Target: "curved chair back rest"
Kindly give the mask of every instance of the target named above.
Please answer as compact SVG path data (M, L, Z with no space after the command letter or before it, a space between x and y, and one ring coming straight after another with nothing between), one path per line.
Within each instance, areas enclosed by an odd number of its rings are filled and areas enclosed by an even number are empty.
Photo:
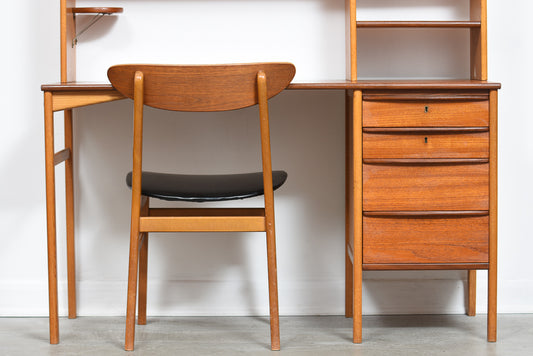
M162 109L177 111L193 111L198 112L221 111L238 109L258 104L257 83L257 75L260 71L264 72L267 79L267 97L271 98L279 93L288 86L295 74L295 67L289 63L254 63L252 64L207 65L148 65L140 64L110 66L108 72L108 77L114 88L127 97L133 99L134 95L134 76L137 71L143 72L144 81L144 105Z

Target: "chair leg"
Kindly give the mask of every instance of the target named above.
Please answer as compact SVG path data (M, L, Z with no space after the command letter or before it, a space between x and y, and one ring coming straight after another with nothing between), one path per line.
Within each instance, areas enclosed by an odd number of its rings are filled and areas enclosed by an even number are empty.
M271 344L271 350L280 350L279 314L278 303L277 273L276 258L276 250L275 233L273 228L267 230L267 252L268 268L269 290L270 314Z
M146 325L146 318L147 296L147 273L148 251L148 232L141 233L141 243L139 259L139 274L138 307L138 316L137 323L140 325Z
M125 345L125 351L133 351L134 347L135 329L136 300L137 288L137 281L139 249L139 233L138 228L132 226L130 241L129 266L128 279L127 305L126 320Z

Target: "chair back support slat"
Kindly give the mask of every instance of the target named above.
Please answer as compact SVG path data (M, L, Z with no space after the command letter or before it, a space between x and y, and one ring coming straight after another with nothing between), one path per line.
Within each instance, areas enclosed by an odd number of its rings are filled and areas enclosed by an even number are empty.
M257 89L257 73L262 70L267 77L268 98L275 96L288 86L295 74L295 67L289 63L253 63L246 64L212 65L208 66L198 65L155 65L137 64L112 66L108 71L108 77L113 87L126 97L133 99L134 91L134 76L136 71L141 71L144 76L144 105L167 110L200 112L219 111L238 109L258 104Z

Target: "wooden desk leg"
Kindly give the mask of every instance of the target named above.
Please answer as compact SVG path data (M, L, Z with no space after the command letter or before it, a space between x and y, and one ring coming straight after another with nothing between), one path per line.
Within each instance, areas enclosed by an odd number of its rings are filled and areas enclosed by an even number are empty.
M76 283L75 260L74 224L74 206L73 171L73 115L72 110L65 110L64 113L65 148L69 150L70 152L69 158L65 161L65 169L66 223L67 251L67 268L68 290L68 317L71 319L76 318Z
M362 191L362 104L362 91L354 91L353 104L353 125L352 130L353 138L352 157L353 155L354 179L353 178L354 189L353 194L354 198L354 215L353 258L353 343L362 343L362 265L363 261L362 250Z
M470 316L475 316L476 314L476 270L468 270L468 298L467 315Z
M490 156L489 205L490 212L489 219L489 259L488 282L488 307L487 330L487 340L494 343L497 339L497 193L497 157L498 153L497 146L497 125L498 95L496 90L491 90L490 95L490 107L489 111L490 121Z
M44 97L45 145L45 160L46 182L47 231L48 268L49 296L49 313L50 335L50 344L59 344L58 306L57 283L57 262L56 239L56 220L55 197L55 184L54 143L54 117L52 105L52 93L45 91Z
M353 249L351 246L353 239L353 192L353 142L352 132L353 108L353 96L351 91L346 90L345 93L345 165L345 317L349 318L353 317L353 265L352 261L353 255Z

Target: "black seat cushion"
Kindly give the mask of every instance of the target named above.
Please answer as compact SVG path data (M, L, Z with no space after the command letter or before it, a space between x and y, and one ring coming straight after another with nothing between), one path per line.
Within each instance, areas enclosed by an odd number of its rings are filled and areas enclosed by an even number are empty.
M200 202L232 200L248 198L264 194L262 172L239 174L217 175L189 175L161 173L142 171L142 195L158 198L163 200ZM287 180L287 173L284 171L273 171L273 187L275 191L279 187ZM131 189L132 179L132 172L128 172L126 179L127 184Z

